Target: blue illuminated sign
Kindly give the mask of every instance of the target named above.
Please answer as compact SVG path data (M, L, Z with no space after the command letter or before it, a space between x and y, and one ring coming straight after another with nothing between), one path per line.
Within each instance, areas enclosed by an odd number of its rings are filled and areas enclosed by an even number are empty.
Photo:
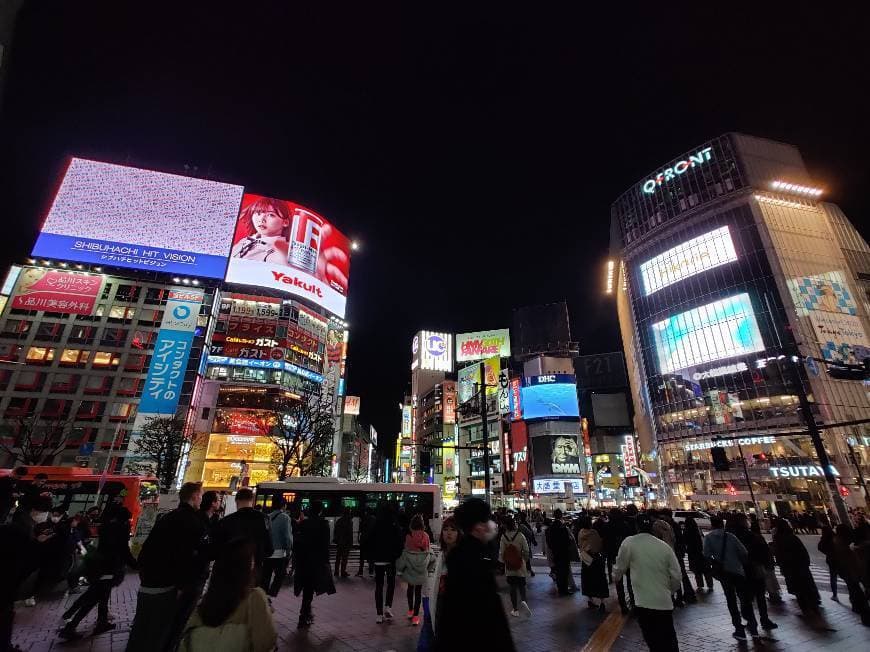
M549 375L530 376L524 377L524 384L528 386L532 385L561 383L576 384L576 376L569 374L547 374Z
M538 419L579 418L579 412L576 385L572 383L545 383L521 387L521 398L524 420Z
M285 370L296 375L313 381L319 383L323 383L323 376L294 364L289 362L278 360L267 360L240 358L210 355L207 360L207 364L229 366L236 366L262 369Z

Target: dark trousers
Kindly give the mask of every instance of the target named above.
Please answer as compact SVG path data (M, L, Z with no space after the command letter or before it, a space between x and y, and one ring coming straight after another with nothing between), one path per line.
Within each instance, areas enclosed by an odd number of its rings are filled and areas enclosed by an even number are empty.
M337 546L335 564L334 573L336 576L340 574L345 576L347 573L347 565L351 546L340 545Z
M0 596L0 649L5 650L12 650L11 641L14 618L14 606L16 587L0 587L0 592L3 592Z
M510 597L513 610L517 610L519 604L518 600L525 602L526 600L526 578L519 576L507 576L506 578L510 591Z
M422 598L422 585L408 585L407 590L407 594L408 610L413 612L413 616L419 616L419 612Z
M702 572L696 572L695 574L698 590L704 588L705 582L706 579L706 586L711 589L713 588L713 578L710 572L706 570Z
M64 614L65 617L72 617L69 626L73 629L84 619L96 604L98 608L97 623L108 623L108 604L112 587L112 580L97 580L88 585L87 589L73 604Z
M833 597L837 597L838 591L837 585L838 583L838 574L836 569L834 565L830 562L828 562L829 575L829 579L831 592Z
M757 606L760 623L764 624L770 622L768 614L766 596L766 585L764 579L759 580L754 580L750 582L749 588Z
M624 576L616 583L617 596L621 609L625 610L629 610L629 605L626 599L626 585L628 590L628 596L632 606L634 606L634 601L633 586L632 588L630 573L626 572Z
M572 580L570 562L566 561L567 562L561 562L556 564L553 569L555 575L555 579L559 595L567 595L572 588Z
M383 606L391 607L395 588L395 567L392 563L385 565L375 565L375 596L377 615L383 615ZM386 602L384 602L384 582L386 576Z
M169 636L168 650L175 650L179 643L187 623L194 610L201 595L204 584L204 582L185 588L178 593L175 614L173 618Z
M177 591L173 588L167 591L155 594L138 592L136 612L127 645L127 652L158 652L167 649L177 605Z
M361 549L360 554L360 560L359 569L357 575L362 576L366 564L366 560ZM370 576L374 573L374 562L368 559L368 572Z
M724 591L729 612L734 626L736 630L743 630L744 628L741 616L747 621L746 625L751 632L756 632L758 627L753 608L754 593L750 585L744 577L727 574L720 582ZM740 606L738 611L738 599Z
M260 586L268 595L275 597L279 594L280 588L286 577L289 558L285 557L281 558L268 558L264 560Z
M686 569L683 556L678 556L678 562L680 567L682 578L682 595L686 600L693 601L696 599L696 594Z
M302 600L300 610L300 621L309 619L312 615L312 605L314 594L314 585L310 582L306 582L302 588Z
M658 610L636 607L635 613L645 641L651 652L678 652L679 648L673 622L673 611Z

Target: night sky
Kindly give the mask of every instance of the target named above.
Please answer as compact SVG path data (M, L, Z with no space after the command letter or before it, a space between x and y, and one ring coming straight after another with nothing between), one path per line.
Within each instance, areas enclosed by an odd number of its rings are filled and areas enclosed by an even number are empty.
M293 3L209 3L147 4L142 3L30 3L21 12L11 52L6 52L0 144L0 186L4 231L0 248L1 265L25 261L68 156L75 155L181 173L188 164L198 175L246 185L251 192L291 199L320 212L364 246L351 265L348 320L351 326L348 392L362 396L362 417L388 439L399 430L398 404L408 383L411 335L423 328L457 331L509 327L513 307L564 299L570 304L573 336L586 354L620 348L614 307L602 294L611 202L618 194L674 157L725 131L740 131L797 144L816 179L867 236L868 40L861 17L807 3L760 9L765 3L746 4L614 3L612 15L579 2L577 12L470 10L410 13L410 3L351 3L327 12Z

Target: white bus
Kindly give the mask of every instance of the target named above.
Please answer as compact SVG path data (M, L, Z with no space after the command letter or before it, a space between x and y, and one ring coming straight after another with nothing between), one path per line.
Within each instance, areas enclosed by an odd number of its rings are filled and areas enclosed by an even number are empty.
M409 515L420 513L428 523L435 516L442 518L441 486L432 484L388 483L353 483L340 478L306 477L296 477L283 482L263 482L256 486L256 503L262 505L267 512L271 509L273 496L282 495L287 503L297 502L304 511L313 500L320 500L323 504L323 514L332 525L347 507L357 516L365 509L375 510L380 502L392 503Z

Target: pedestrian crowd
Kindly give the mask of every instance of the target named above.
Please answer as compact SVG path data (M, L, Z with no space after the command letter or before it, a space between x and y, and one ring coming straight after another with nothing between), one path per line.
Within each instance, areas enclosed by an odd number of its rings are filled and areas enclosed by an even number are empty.
M839 601L838 581L845 583L851 608L870 626L870 526L863 512L852 512L853 522L832 527L824 515L810 513L770 519L771 541L765 540L757 515L732 512L713 515L706 535L691 515L678 523L670 509L638 510L634 505L602 511L560 512L492 510L486 502L472 497L441 521L385 502L357 513L347 509L329 526L320 501L287 504L281 494L256 497L250 487L237 490L234 512L224 515L224 496L187 482L178 491L179 505L156 521L135 558L130 549L131 513L116 501L70 516L55 506L43 476L31 483L0 487L0 555L17 563L2 566L0 629L6 649L10 649L16 599L30 606L50 587L62 582L75 598L64 613L57 636L66 640L78 639L80 622L96 607L95 635L113 629L108 607L113 588L122 583L127 567L140 573L136 610L127 645L128 651L273 650L278 638L271 603L290 579L294 595L300 598L298 629L305 630L314 622L314 597L336 593L336 579L352 577L348 569L351 549L360 547L357 575L374 579L374 621L379 624L397 620L392 607L398 577L405 583L408 626L419 628L419 650L514 649L507 618L532 618L527 592L534 549L542 545L557 597L583 593L589 609L606 613L611 584L615 585L616 604L623 614L633 614L651 651L679 650L672 612L697 602L699 592L722 590L737 640L761 637L778 626L769 616L768 603L782 603L782 590L775 571L777 565L807 622L822 622L820 594L812 574L809 552L794 530L822 532L817 546L827 560L832 600ZM509 591L510 609L504 610L496 581L502 574ZM571 564L580 566L579 588ZM335 546L335 564L330 563L330 546ZM5 499L11 486L14 500Z

